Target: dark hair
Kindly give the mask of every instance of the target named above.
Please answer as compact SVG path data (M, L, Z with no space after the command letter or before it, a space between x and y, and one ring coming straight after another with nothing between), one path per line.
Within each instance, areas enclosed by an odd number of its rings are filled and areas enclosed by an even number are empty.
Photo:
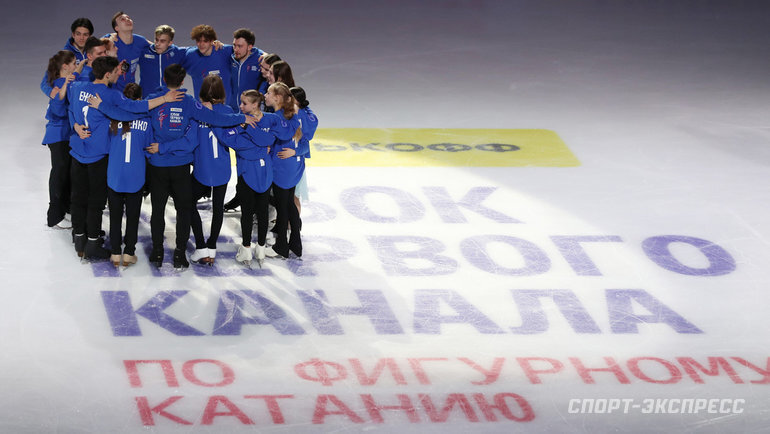
M129 83L124 87L123 94L124 96L132 100L137 100L141 99L142 93L142 89L140 85L136 83Z
M299 108L305 108L309 106L309 102L307 99L305 91L302 87L291 87L290 90L292 94L297 101Z
M102 40L93 36L90 36L86 41L84 45L84 52L85 52L87 56L93 49L103 45L103 44Z
M271 69L276 82L280 82L285 83L289 87L294 87L295 84L291 68L285 61L279 60L271 65Z
M221 77L216 75L207 75L203 81L199 93L199 99L204 102L209 102L213 104L221 104L225 102L226 96L225 88Z
M128 83L125 87L123 91L123 95L128 98L132 100L137 100L141 99L142 91L140 85L135 83ZM118 133L117 132L118 125L122 126L121 132L124 134L129 132L131 127L131 122L123 121L125 122L120 122L115 120L111 120L109 130L110 134L114 135Z
M121 10L121 11L116 12L113 16L111 20L111 27L114 31L117 24L117 18L124 14L125 14L125 12Z
M61 50L49 59L47 70L48 82L49 86L53 86L54 81L60 77L60 71L62 66L69 63L75 59L74 53L68 50Z
M255 34L250 30L245 28L241 28L236 30L233 34L234 39L242 38L246 41L247 45L255 45Z
M201 24L194 27L191 32L191 39L197 42L201 38L206 40L211 41L217 40L217 36L212 26L203 24Z
M257 103L258 107L265 99L264 95L259 92L258 91L253 89L250 89L243 92L242 92L241 96L250 99L252 103Z
M281 60L281 59L279 55L275 53L264 54L263 60L266 64L271 65L276 62Z
M175 88L181 86L183 82L186 75L186 71L181 65L177 64L172 64L164 69L163 78L165 82L167 87L173 87Z
M95 59L92 63L92 68L95 79L103 79L106 73L112 72L120 63L117 58L109 56L102 56Z
M75 19L71 25L71 33L74 33L78 27L84 27L89 30L89 34L93 36L94 30L92 22L88 18L83 17Z

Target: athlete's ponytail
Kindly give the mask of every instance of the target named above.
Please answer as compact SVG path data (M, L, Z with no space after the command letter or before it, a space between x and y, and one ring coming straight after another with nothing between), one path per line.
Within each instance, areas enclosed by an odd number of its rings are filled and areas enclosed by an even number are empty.
M292 94L296 100L299 107L301 109L307 108L309 105L309 100L307 100L306 93L302 87L291 87L290 90Z

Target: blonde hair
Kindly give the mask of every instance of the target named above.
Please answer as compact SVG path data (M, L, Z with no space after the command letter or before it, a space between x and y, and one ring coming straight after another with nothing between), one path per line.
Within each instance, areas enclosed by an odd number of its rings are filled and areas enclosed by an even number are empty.
M163 34L165 34L169 36L171 41L173 41L175 34L175 29L172 27L166 24L158 26L155 30L155 36L157 37Z
M282 98L282 103L280 109L283 110L284 119L291 119L296 113L295 105L296 101L288 86L282 82L276 82L269 86L268 91L271 91ZM302 136L301 126L299 127L292 138L293 140L298 141Z

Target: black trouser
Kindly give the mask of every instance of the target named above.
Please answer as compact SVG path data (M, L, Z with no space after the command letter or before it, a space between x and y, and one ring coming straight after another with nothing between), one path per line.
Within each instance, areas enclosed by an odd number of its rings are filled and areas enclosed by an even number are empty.
M70 209L71 191L71 161L70 148L68 140L47 145L50 151L51 163L51 168L49 176L49 205L47 213L47 225L51 227L59 223Z
M247 185L242 176L239 176L236 187L236 193L240 199L241 205L241 219L242 245L248 247L251 243L253 220L253 215L256 214L257 218L257 241L260 246L265 246L268 223L269 188L265 191L261 193L254 191L251 187Z
M142 198L142 190L134 193L120 193L108 188L108 200L110 215L110 230L111 254L121 254L121 239L125 246L123 253L130 255L134 255L138 234L138 227ZM125 206L126 224L125 236L122 238L122 224L124 208Z
M192 188L190 170L190 163L178 166L165 167L149 166L152 211L151 216L151 232L153 248L162 248L164 239L165 221L165 209L169 195L173 198L176 211L176 249L185 250L190 233L190 210L192 202Z
M288 249L301 252L302 248L300 234L301 223L298 211L294 202L294 187L287 189L283 189L275 184L272 187L276 203L276 209L277 213L276 222L276 241L273 249L278 253L284 256L288 256ZM290 223L292 229L288 244L286 238L287 230Z
M71 181L72 185L71 204L72 225L74 234L86 234L90 238L94 239L100 236L103 209L106 203L107 195L107 169L108 157L106 156L100 160L86 165L73 158L71 164Z
M192 180L192 194L191 221L192 231L195 239L196 249L208 248L215 249L223 221L224 211L223 207L227 184L212 187L203 185L193 175ZM199 199L208 195L212 190L212 218L209 238L206 242L203 232L202 223L196 204Z

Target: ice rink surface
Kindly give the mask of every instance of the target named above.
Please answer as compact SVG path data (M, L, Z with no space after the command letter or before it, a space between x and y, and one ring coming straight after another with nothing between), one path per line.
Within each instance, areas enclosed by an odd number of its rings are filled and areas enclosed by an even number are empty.
M440 2L360 2L218 3L193 1L173 6L147 2L82 5L48 1L7 5L3 15L2 183L3 299L0 314L0 433L182 432L770 432L770 367L767 283L770 279L768 206L770 26L767 4L759 1L454 1ZM268 261L263 269L246 270L232 259L240 236L237 215L226 216L215 267L175 272L169 262L159 271L147 264L149 201L144 203L138 264L128 269L78 262L67 232L45 227L49 152L41 145L46 99L37 88L48 58L65 43L74 17L90 16L99 35L109 32L109 18L121 7L134 18L135 32L149 37L158 23L174 25L177 45L192 45L188 30L198 23L212 24L224 42L238 26L254 29L258 46L288 60L321 122L307 168L312 199L302 207L304 258ZM522 157L538 143L491 140L501 130L551 132L564 147L532 159ZM172 213L167 213L166 248L173 237ZM396 154L404 159L396 167L377 164Z

